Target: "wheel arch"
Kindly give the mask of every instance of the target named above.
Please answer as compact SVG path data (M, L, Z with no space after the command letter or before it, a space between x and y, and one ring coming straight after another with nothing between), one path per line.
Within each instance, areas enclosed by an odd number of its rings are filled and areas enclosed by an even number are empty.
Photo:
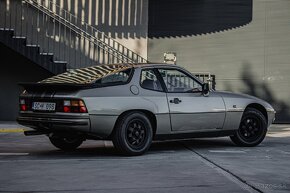
M112 132L109 138L111 138L112 134L115 132L116 126L118 122L122 117L129 113L136 112L140 112L145 114L148 118L151 124L153 132L153 139L156 133L157 127L157 121L156 117L154 113L148 110L142 109L132 109L130 110L125 111L120 114L115 122L113 131Z
M268 117L266 109L264 106L258 103L252 103L246 106L248 107L245 108L245 112L248 108L253 108L261 112L264 116L267 122L268 122Z

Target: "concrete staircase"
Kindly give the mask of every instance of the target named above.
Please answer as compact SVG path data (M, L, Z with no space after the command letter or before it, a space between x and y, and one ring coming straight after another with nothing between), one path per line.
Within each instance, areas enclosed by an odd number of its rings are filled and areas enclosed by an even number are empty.
M40 52L40 46L38 45L33 45L27 44L27 40L26 37L17 36L16 37L13 29L1 28L0 29L0 40L3 44L29 59L35 63L39 65L45 69L53 73L53 74L57 74L62 73L66 71L66 66L67 62L63 61L58 61L54 60L54 56L53 53L46 53Z
M37 64L55 74L59 74L69 69L91 66L100 64L119 63L146 63L147 60L133 51L108 36L103 32L90 25L68 11L63 9L53 1L49 0L24 0L20 1L10 0L5 1L0 1L0 41L12 49L28 58Z

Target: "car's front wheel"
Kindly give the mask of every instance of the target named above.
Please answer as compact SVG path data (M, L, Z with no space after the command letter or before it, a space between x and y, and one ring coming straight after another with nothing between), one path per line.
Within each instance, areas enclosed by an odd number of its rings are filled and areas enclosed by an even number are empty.
M152 127L150 121L146 115L144 113L140 112L132 112L125 115L120 118L117 123L114 131L112 140L115 147L118 150L123 154L132 156L135 155L140 155L146 152L149 148L151 144L152 140Z
M243 114L239 128L234 135L230 137L232 141L236 144L240 146L244 146L248 147L255 146L261 143L265 137L267 132L267 122L265 117L261 112L256 109L252 108L247 108Z
M69 151L74 150L79 147L82 143L84 139L80 137L77 135L70 135L66 136L60 135L53 135L49 137L49 138L52 144L56 147L62 150Z

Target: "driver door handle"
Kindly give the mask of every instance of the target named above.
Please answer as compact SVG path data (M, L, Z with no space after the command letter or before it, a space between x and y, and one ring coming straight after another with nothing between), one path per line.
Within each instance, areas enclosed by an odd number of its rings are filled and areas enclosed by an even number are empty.
M179 104L181 102L182 102L179 98L175 98L172 100L170 100L170 103Z

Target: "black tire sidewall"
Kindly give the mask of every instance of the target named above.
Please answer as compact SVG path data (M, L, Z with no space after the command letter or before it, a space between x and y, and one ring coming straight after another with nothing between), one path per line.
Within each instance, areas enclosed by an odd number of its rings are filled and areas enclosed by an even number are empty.
M143 113L139 112L133 112L124 116L118 125L117 129L116 134L119 139L119 144L118 144L123 152L127 155L140 155L147 151L149 148L151 144L152 140L152 128L151 123L147 116ZM128 124L133 120L138 120L142 122L144 124L146 136L144 145L137 149L134 148L129 145L127 139L126 135L128 127Z
M83 140L84 139L78 138L77 138L72 142L68 142L64 139L67 137L61 136L51 136L53 137L49 137L50 140L53 145L58 148L66 151L73 150L74 150L80 146L82 144Z
M256 118L258 118L261 124L261 128L262 130L259 137L253 141L251 142L244 140L243 137L241 137L239 130L240 130L241 124L240 124L239 128L234 136L232 140L239 145L244 146L249 146L247 147L254 146L255 146L261 143L264 139L266 135L267 131L267 123L266 119L263 114L259 111L255 109L251 108L247 108L242 117L241 122L247 117L249 117L253 116Z

